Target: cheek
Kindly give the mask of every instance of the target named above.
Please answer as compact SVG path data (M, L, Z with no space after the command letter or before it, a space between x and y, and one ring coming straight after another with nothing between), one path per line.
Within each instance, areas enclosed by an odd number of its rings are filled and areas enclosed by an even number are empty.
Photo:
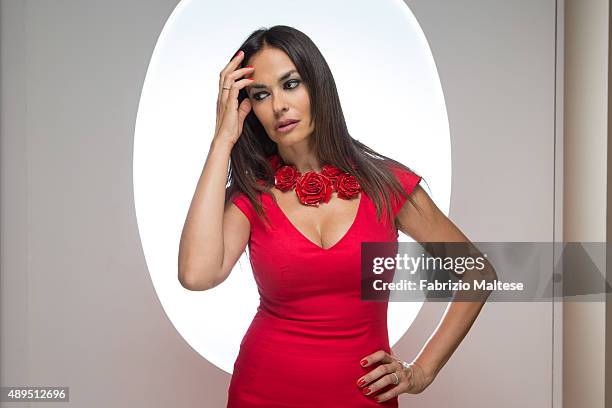
M266 111L264 107L263 109L261 104L255 104L253 105L252 106L252 110L253 112L260 122L264 127L268 127L268 121L269 123L268 116L266 115Z
M308 94L305 90L300 96L300 100L301 108L304 114L310 116L310 109L311 109L310 105L309 96Z

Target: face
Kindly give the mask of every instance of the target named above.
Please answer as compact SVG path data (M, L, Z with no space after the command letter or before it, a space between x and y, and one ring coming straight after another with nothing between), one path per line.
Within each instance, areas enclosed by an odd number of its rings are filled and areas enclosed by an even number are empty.
M288 146L306 140L314 130L314 123L311 123L311 111L309 94L295 66L287 55L282 50L267 47L252 56L246 65L253 66L253 83L246 88L252 107L253 112L262 124L270 138L278 144ZM278 127L285 121L298 121L286 127Z

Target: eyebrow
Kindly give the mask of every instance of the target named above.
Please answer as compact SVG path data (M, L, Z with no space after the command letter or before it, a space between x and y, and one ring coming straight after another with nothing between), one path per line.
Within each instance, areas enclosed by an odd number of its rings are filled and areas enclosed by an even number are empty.
M291 74L299 72L295 69L294 69L287 72L281 76L278 80L278 82L281 82L286 79L290 77ZM267 86L263 84L255 83L250 85L249 86L249 90L259 89L266 88Z

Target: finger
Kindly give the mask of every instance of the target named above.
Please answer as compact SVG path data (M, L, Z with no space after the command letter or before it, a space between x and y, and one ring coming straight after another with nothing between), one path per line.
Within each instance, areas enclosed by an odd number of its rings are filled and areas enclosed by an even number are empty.
M238 92L247 85L253 81L251 78L247 78L233 83L229 90L224 89L223 93L227 95L223 100L217 107L217 125L223 122L228 106L231 106L232 111L235 111L237 108L237 102ZM217 126L216 129L217 131L219 126ZM228 105L228 100L230 102Z
M236 82L233 84L230 90L230 94L223 109L222 114L218 122L219 124L216 130L218 132L220 128L224 126L223 124L228 120L231 121L228 123L235 123L236 119L236 116L228 118L228 115L236 115L238 108L238 92L247 85L253 81L247 78ZM243 109L243 113L245 117L250 109L250 99L248 105L244 105ZM235 125L241 132L241 124L240 122ZM236 129L234 128L230 131L234 132ZM240 112L237 113L240 115ZM248 108L249 110L245 110Z
M248 67L240 68L232 72L227 76L226 77L226 87L228 83L230 84L237 79L243 76L248 74L252 74L254 71L254 67L250 66L246 66Z
M399 384L398 386L392 388L374 397L374 400L378 402L383 402L389 400L398 396L403 392Z
M389 380L387 376L386 376L371 384L362 389L363 394L367 396L374 395L380 390L385 387L393 384L393 380Z
M245 98L240 104L238 110L238 115L239 125L238 134L240 135L242 134L243 124L246 117L251 110L251 103L249 99Z
M240 80L233 83L229 91L229 95L225 104L225 109L231 106L235 112L238 107L238 94L240 90L252 82L253 80L249 78L244 79Z
M231 73L236 70L236 69L244 58L244 52L240 50L238 52L222 70L219 75L219 79L218 90L219 88L217 103L218 106L223 105L222 96L224 90L222 88L227 85L224 85L226 80L227 75Z
M390 356L392 359L401 363L402 360L397 356L393 353L390 353Z
M382 361L386 363L393 363L397 361L398 361L393 355L387 352L383 352L383 356Z
M402 369L395 364L381 364L373 370L357 380L357 386L363 389L364 394L372 394L389 384L393 384L395 381L395 376L390 373L396 373L399 381L401 382L405 377L402 371ZM385 378L391 382L378 382ZM368 387L368 390L364 389Z
M374 353L373 353L361 360L360 364L364 367L368 367L374 363L381 361L388 355L386 351L382 350L379 350Z
M381 365L371 372L366 375L366 381L371 384L367 385L362 391L366 395L374 394L379 390L390 384L393 384L395 380L395 376L392 373L396 371L394 367L390 365L385 364ZM397 379L400 379L399 374Z
M228 63L222 70L219 75L219 88L221 88L222 84L225 83L224 81L227 75L236 70L236 69L244 58L244 53L241 49Z
M252 108L251 102L249 98L245 98L240 104L238 110L238 117L241 123L242 122L243 122L246 117L251 110Z
M224 112L226 105L229 93L230 92L232 83L228 83L230 84L222 84L218 93L217 104L217 108L218 116L222 117L224 114Z
M245 67L237 70L227 76L226 80L220 91L220 101L222 109L226 104L226 102L229 97L229 91L237 79L243 76L248 74L252 74L254 67L248 67L250 68Z

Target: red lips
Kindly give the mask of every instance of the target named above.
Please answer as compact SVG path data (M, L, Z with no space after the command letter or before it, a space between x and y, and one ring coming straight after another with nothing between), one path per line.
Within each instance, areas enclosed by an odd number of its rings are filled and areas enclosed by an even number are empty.
M299 122L299 120L293 119L288 119L284 120L277 122L276 127L277 130L281 127L294 123Z

